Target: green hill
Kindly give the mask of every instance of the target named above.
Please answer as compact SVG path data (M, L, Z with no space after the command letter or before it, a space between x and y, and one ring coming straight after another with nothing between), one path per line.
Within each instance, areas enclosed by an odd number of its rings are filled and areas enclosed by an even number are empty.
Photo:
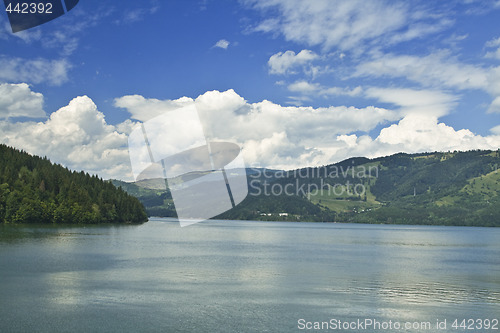
M334 182L344 185L348 180L353 184L363 184L364 193L340 196L326 190L311 192L311 202L323 205L339 213L335 221L350 222L379 223L455 225L474 226L500 226L500 173L496 172L500 161L499 151L471 151L467 152L412 154L398 154L357 163L351 163L356 177L349 176L336 178ZM377 172L368 177L356 171L362 169L368 170L369 166L377 166ZM323 179L324 183L332 179Z
M72 171L59 165L52 164L48 159L30 155L24 152L0 144L0 223L68 223L79 224L112 223L139 223L147 221L147 216L141 203L134 197L115 187L111 183L85 173Z
M227 219L308 221L360 222L365 223L462 225L467 226L500 226L500 172L496 171L500 163L500 151L476 151L463 152L407 154L402 153L374 159L352 158L332 165L288 171L261 169L247 169L250 195L236 207L216 217ZM150 215L175 216L174 204L168 191L142 189L135 184L120 185L130 193L137 196L145 205Z
M148 184L143 182L135 183L131 183L118 180L110 180L117 187L122 189L131 195L139 199L146 209L148 216L173 217L177 217L172 198L169 190L158 189L154 189L154 183Z

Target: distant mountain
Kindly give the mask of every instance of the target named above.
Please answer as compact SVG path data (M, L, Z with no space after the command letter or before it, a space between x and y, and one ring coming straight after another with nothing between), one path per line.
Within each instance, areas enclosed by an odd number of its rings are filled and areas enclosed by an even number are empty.
M500 226L500 173L497 169L500 164L500 151L476 151L463 152L440 152L416 154L398 154L374 159L362 158L353 158L328 166L287 171L263 169L247 169L249 189L249 196L236 207L216 217L228 219L308 221L362 222L367 223L459 225L470 226ZM147 190L135 184L112 181L142 201L150 215L165 216L175 216L175 209L169 190Z
M145 181L134 183L126 182L118 180L111 180L111 183L117 187L122 189L139 200L144 206L148 216L167 217L177 217L171 194L169 190L161 189L155 189L156 181L149 182Z
M41 158L0 144L0 223L59 223L84 224L107 223L139 223L147 221L147 217L144 207L136 198L117 188L109 182L82 172L71 171L59 165L52 164L47 158Z

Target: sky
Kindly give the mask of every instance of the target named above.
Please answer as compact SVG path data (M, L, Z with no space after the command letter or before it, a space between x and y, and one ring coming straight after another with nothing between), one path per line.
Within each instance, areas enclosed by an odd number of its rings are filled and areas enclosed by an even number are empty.
M417 1L347 0L244 0L114 1L80 0L79 4L67 14L40 26L13 34L5 11L0 11L0 142L50 159L74 170L84 170L107 179L133 180L128 149L128 136L134 128L162 113L194 104L202 112L204 130L209 140L233 142L240 146L247 166L285 169L332 164L353 156L377 157L402 152L408 153L500 148L500 0ZM177 133L180 141L191 132Z

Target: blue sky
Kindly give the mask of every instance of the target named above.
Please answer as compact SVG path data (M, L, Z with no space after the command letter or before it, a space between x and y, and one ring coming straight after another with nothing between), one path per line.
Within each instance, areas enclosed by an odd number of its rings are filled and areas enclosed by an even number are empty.
M203 124L212 139L235 142L242 146L246 164L287 169L333 163L352 156L376 157L399 152L417 152L441 150L499 149L500 143L500 1L369 1L300 0L112 1L81 0L78 6L67 14L41 26L15 34L11 33L6 13L0 13L0 142L48 157L73 169L82 169L109 178L131 179L126 137L136 125L166 111L193 103L207 115Z

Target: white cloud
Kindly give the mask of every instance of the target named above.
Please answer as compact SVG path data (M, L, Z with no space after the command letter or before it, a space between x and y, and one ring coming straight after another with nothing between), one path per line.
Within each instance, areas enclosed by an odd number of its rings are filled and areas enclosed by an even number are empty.
M0 84L0 119L2 119L13 117L29 117L34 118L45 117L46 115L43 109L43 95L32 91L28 85L24 83L18 84L9 84Z
M401 33L397 33L388 38L388 44L396 44L416 39L421 39L429 35L435 34L448 28L454 24L454 21L449 19L444 18L440 20L431 24L422 22L413 23L408 26L407 30Z
M500 45L500 37L496 38L495 38L489 41L484 45L487 47L499 47Z
M399 123L386 128L382 129L377 139L381 143L404 147L405 151L413 152L426 151L443 151L461 149L459 150L478 148L491 148L481 136L474 135L471 131L464 129L457 131L443 123L439 123L437 117L431 117L424 115L411 114L402 119Z
M300 107L298 106L303 106L305 102L309 103L311 102L311 98L309 96L303 95L299 95L301 96L290 96L286 97L289 99L284 103L287 105L295 106Z
M423 57L404 55L396 55L392 54L380 55L373 60L362 63L358 65L352 77L372 77L381 78L385 77L396 78L403 78L421 84L422 86L432 88L436 90L450 89L467 90L481 90L491 95L493 101L487 112L500 112L499 104L497 98L500 97L500 66L487 68L477 65L473 65L460 62L447 51L440 51Z
M43 33L40 39L40 45L45 48L58 50L62 56L68 56L74 53L78 47L83 32L91 28L96 26L106 18L109 22L109 17L114 11L113 7L103 5L97 8L96 8L90 13L84 11L82 7L79 6L76 10L72 10L71 14L58 18L58 24L54 26L54 29L49 30L48 26L43 26ZM133 11L127 7L124 11L126 16ZM156 6L151 5L151 11Z
M370 88L365 91L365 95L371 98L375 98L381 102L388 103L399 106L401 114L406 115L411 114L415 114L439 117L447 115L456 104L458 97L438 91L408 89L376 88Z
M60 85L68 80L68 72L72 67L68 61L64 59L56 60L51 60L40 58L32 60L19 58L9 58L4 56L0 56L0 80L15 82L27 82L35 84L43 82L47 82L52 85Z
M358 86L352 89L351 89L347 87L325 87L320 91L320 95L329 96L339 96L343 95L352 97L361 95L363 91L362 87Z
M79 43L79 38L76 37L77 32L69 32L72 30L59 30L53 32L49 34L42 40L42 44L44 48L52 49L58 49L63 56L68 56L74 53L78 47Z
M300 80L302 81L297 81L289 85L288 86L288 90L292 92L297 92L305 94L316 92L318 92L321 88L320 84L316 83L311 83L306 81Z
M490 132L495 135L500 135L500 125L498 125L490 129Z
M484 86L484 90L488 92L494 97L500 97L500 66L488 69L487 76L487 82L485 88Z
M491 113L500 113L500 96L498 97L496 97L490 105L488 109L488 112Z
M12 33L12 28L6 15L5 18L5 22L3 19L3 14L0 18L0 39L8 39L9 37L18 38L22 40L27 43L30 43L37 40L41 39L41 33L40 29L31 29L15 33Z
M229 47L230 43L230 42L224 39L222 39L218 41L217 42L213 47L221 48L223 49L227 49Z
M447 114L454 104L457 97L440 91L423 90L368 88L365 95L398 107L398 112L376 107L357 108L343 106L323 108L301 107L285 107L265 100L258 103L249 103L231 89L225 92L209 91L194 100L200 115L205 133L210 140L236 142L242 147L246 164L288 169L314 165L323 165L339 161L349 157L360 156L376 157L401 152L415 152L478 149L497 149L500 145L500 136L495 135L487 136L477 135L466 129L456 130L438 120L440 116ZM184 98L178 100L168 101L141 99L142 110L148 109L157 110L161 102L170 107L181 101L192 100ZM383 129L375 139L367 135L357 136L354 132L369 132L378 126L395 121L399 122Z
M114 99L114 104L116 107L125 108L131 114L131 118L141 121L146 121L167 111L174 110L193 103L193 99L185 97L174 100L169 100L147 99L139 95L129 95Z
M205 93L196 99L196 105L203 117L205 123L214 137L238 140L245 140L250 139L259 140L271 136L276 133L285 132L291 141L312 146L330 140L335 133L348 133L354 131L368 131L387 120L395 120L396 114L391 111L374 107L368 107L362 109L344 106L323 108L301 107L284 107L266 100L258 103L248 103L232 90L223 92L213 91Z
M485 57L488 58L495 59L499 59L500 61L500 48L498 48L494 51L490 51L485 54Z
M1 15L0 18L0 39L8 39L9 35L9 28L11 33L11 31L9 23L5 22L4 21Z
M127 148L127 136L116 127L106 123L104 116L88 96L76 97L66 106L51 114L49 119L43 122L18 122L0 121L0 141L8 145L23 149L33 154L49 157L53 162L60 163L74 170L84 170L91 173L95 173L105 178L116 177L131 180L130 167Z
M349 79L396 78L404 80L399 86L407 87L409 83L418 83L423 89L456 91L457 90L482 90L492 96L492 104L488 107L488 112L500 112L499 104L496 99L500 97L500 67L488 67L482 64L463 63L460 59L460 48L456 43L467 38L467 34L458 35L454 33L445 34L455 23L456 12L464 13L470 8L454 3L434 3L430 5L424 2L397 2L381 0L366 1L360 0L319 0L313 1L291 0L245 0L246 4L262 13L263 20L249 30L285 37L287 41L310 47L320 47L321 54L312 53L319 58L303 60L302 73L307 76L288 84L288 90L307 96L324 96L347 95L357 96L361 92L339 87L328 88L315 82L315 76L328 70L338 79ZM431 54L424 56L387 53L388 48L394 53L394 45L423 39L435 36ZM294 60L299 57L291 51L274 54L268 62L270 74L298 74ZM487 58L500 59L500 38L494 38L485 44ZM413 43L412 48L425 50L428 46ZM483 14L494 9L489 2L484 8ZM447 45L450 49L439 50L439 45ZM341 59L346 55L350 56L345 60ZM333 54L339 55L335 60ZM310 65L313 60L316 66Z
M322 45L326 50L335 46L341 49L350 49L360 44L364 41L387 33L403 26L406 18L406 9L396 6L386 6L380 2L372 1L368 2L362 1L338 1L333 6L331 1L326 0L316 1L282 0L266 1L255 1L255 7L265 9L272 7L277 8L280 14L274 23L266 22L257 27L256 31L278 32L284 35L287 40L304 43L308 45ZM379 17L385 17L385 20L380 20Z
M145 10L137 9L136 10L132 10L126 13L123 18L122 23L133 23L142 20L144 15L146 14L146 11Z
M299 66L303 66L308 63L318 58L318 55L312 51L304 49L297 54L293 51L289 50L285 52L279 52L271 56L268 62L269 69L269 73L274 74L280 74L295 73L291 70L295 67Z
M300 80L288 85L288 90L292 92L299 93L306 95L313 95L326 97L331 96L350 96L352 97L361 95L363 89L359 86L351 90L349 87L325 87L318 83L313 83L302 80Z
M283 35L286 40L313 46L319 46L326 50L337 48L341 50L351 50L358 52L373 47L420 38L437 32L450 26L451 21L435 12L427 13L423 8L411 8L409 3L394 2L378 0L369 1L357 0L319 0L313 1L291 0L248 0L247 3L259 10L265 15L270 12L278 12L271 18L266 18L252 30ZM420 15L414 15L416 11Z
M413 153L425 152L482 149L490 149L495 150L500 147L500 130L493 128L491 136L483 136L477 135L466 129L456 130L449 126L438 121L437 117L430 117L426 115L411 114L401 119L398 123L382 129L378 137L374 139L366 135L359 137L353 134L349 136L343 135L336 137L340 146L335 149L335 156L340 160L356 156L364 156L372 158L389 155L400 152Z
M463 0L462 2L467 5L469 5L469 7L465 9L465 14L470 15L483 15L488 13L500 7L500 1L496 0L486 0L488 1L480 0Z
M6 29L9 29L9 33L16 38L20 38L22 40L27 43L31 43L35 41L39 41L42 37L42 33L40 28L26 30L15 33L11 33L10 26Z
M256 163L275 167L290 168L312 164L323 164L335 157L328 155L329 145L336 142L336 135L350 133L356 131L368 131L382 123L399 119L397 113L388 110L374 107L358 108L344 106L324 108L300 107L284 107L266 100L259 103L248 103L232 89L224 92L210 91L198 97L194 102L200 114L205 133L209 139L217 141L228 141L240 144L243 149L245 160L250 164ZM140 96L125 96L117 100L119 105L128 109L136 117L145 119L166 110L172 110L175 106L193 102L186 97L176 100L161 101L153 99L145 99ZM181 133L178 135L190 135L190 133Z
M242 146L246 164L286 169L329 164L354 156L374 157L402 151L407 152L477 149L497 149L500 145L500 136L496 135L500 130L493 128L491 136L479 136L466 129L456 130L437 120L441 112L422 114L416 111L404 113L403 117L398 112L372 106L361 108L342 106L322 108L304 107L285 107L266 100L251 104L232 90L222 92L209 91L194 99L183 97L176 100L147 99L138 95L124 96L115 100L116 105L127 109L137 119L145 121L161 113L194 103L198 109L205 134L209 140L234 142ZM105 178L132 179L127 146L127 136L137 124L132 119L115 126L107 123L104 116L89 97L83 96L74 99L66 106L51 114L48 120L41 122L22 122L0 121L0 141L38 155L46 156L73 169L97 173ZM454 97L439 92L425 91L399 91L394 91L372 88L367 93L377 98L410 110L426 105L453 103ZM383 129L375 140L367 135L357 136L354 132L369 132L377 127L395 121L399 122ZM24 85L16 85L22 89L27 103L33 97ZM418 102L419 97L423 100L422 105ZM178 133L187 136L192 133Z
M85 12L80 6L69 15L65 15L59 18L58 19L58 24L51 29L47 26L42 26L43 32L39 41L41 46L47 49L53 49L58 51L63 56L68 56L74 53L78 48L82 32L96 26L104 19L110 16L114 8L103 5L89 13ZM134 11L129 8L125 8L125 17ZM154 7L152 4L151 11Z
M64 57L68 56L74 53L78 47L80 38L83 31L95 26L104 18L110 15L114 10L111 6L105 5L101 5L90 13L87 13L82 7L78 6L76 10L72 10L70 15L59 16L57 25L44 25L19 32L13 34L8 20L3 21L0 16L0 39L6 39L11 38L16 39L20 39L27 44L38 44L41 48L54 50ZM130 9L126 7L124 16L138 17L137 13ZM151 3L145 11L153 13L157 8L157 3ZM141 15L145 14L141 12Z
M442 51L423 57L404 55L385 54L380 56L373 60L362 63L357 66L354 77L366 76L383 77L402 77L429 87L467 89L487 89L488 83L488 72L482 68L472 65L462 63L455 59L447 51Z
M486 43L485 46L487 48L496 48L496 50L490 51L488 51L485 55L486 58L500 59L500 37L491 40Z
M114 21L115 24L131 24L140 21L144 20L147 15L151 15L156 13L160 8L161 2L157 0L152 0L150 1L146 1L138 2L138 4L145 5L147 6L143 7L135 8L126 7L121 14L121 18Z

